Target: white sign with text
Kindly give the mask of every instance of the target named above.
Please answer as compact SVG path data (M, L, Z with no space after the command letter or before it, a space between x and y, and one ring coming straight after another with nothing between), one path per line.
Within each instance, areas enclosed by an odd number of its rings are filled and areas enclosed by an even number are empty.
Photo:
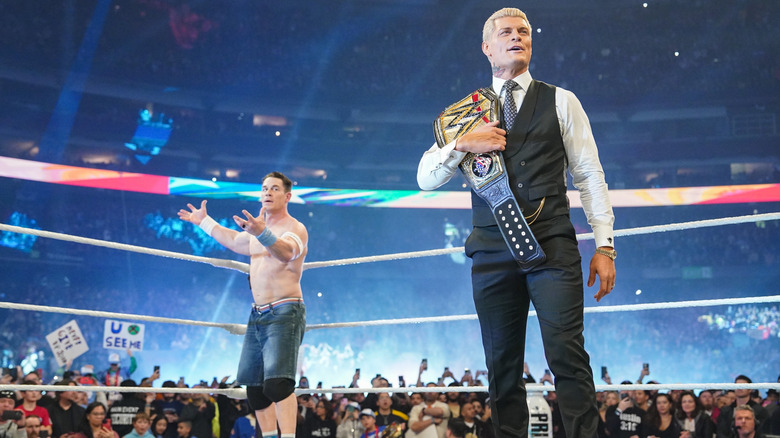
M104 328L103 347L107 349L112 349L138 351L143 351L144 333L144 324L133 323L115 320L106 320Z
M72 320L67 323L46 336L48 342L56 359L59 366L63 366L89 350L87 343L78 326L76 320Z

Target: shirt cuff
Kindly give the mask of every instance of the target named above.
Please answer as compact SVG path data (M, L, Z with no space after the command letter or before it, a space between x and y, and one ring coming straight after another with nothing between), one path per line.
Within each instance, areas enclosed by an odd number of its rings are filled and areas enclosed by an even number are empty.
M441 165L450 168L456 168L467 154L467 152L456 151L455 148L457 141L458 140L454 140L443 147L439 150L440 155L439 156Z
M598 226L593 228L594 234L595 247L601 247L605 246L614 248L615 246L613 231L612 227L608 226Z

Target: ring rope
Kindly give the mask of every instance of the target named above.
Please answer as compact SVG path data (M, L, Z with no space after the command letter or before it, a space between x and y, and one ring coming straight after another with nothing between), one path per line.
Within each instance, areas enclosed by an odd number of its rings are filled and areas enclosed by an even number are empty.
M98 317L103 317L113 319L128 319L149 322L157 322L208 327L223 328L232 334L241 335L245 334L246 328L244 324L218 323L183 319L132 314L102 311L97 311L69 308L4 302L0 302L0 308L34 311L52 313L58 313L85 316Z
M23 234L35 235L35 236L70 242L86 244L96 246L164 257L190 261L209 264L216 267L231 269L247 273L249 272L249 264L227 259L203 257L169 251L161 250L126 244L59 233L4 224L0 224L0 231L6 231Z
M151 316L99 311L5 302L0 302L0 308L56 313L61 313L77 315L146 321L223 328L232 334L241 335L245 334L246 326L242 324L220 323ZM584 313L603 313L667 309L732 305L780 302L780 295L766 296L684 301L589 307L584 307ZM459 315L428 317L373 320L336 323L310 324L306 326L306 331L329 328L361 327L458 321L477 320L477 314ZM531 316L536 316L536 310L532 310L527 313Z
M584 313L605 313L629 311L635 311L697 307L703 307L729 305L780 302L780 294L771 296L751 297L705 300L696 300L673 302L667 302L591 307L584 307ZM311 330L327 328L337 328L361 326L373 326L438 322L477 320L477 314L412 318L390 319L337 323L315 324L307 325L306 330ZM528 316L537 316L536 310L530 310Z
M181 394L194 393L219 394L238 399L246 398L246 392L242 387L219 389L201 388L122 387L47 385L2 385L3 389L22 391L49 391L56 392L71 391L137 393L176 393ZM650 390L678 390L711 389L731 390L736 389L773 389L780 390L780 383L680 383L676 384L643 384L595 385L595 391ZM298 388L294 391L296 395L333 393L344 394L394 392L417 393L426 393L455 392L459 393L488 392L488 386L454 386L450 387L437 386L435 387L404 387L400 388L388 387L353 388ZM541 384L529 384L524 387L530 392L555 391L555 387Z
M209 264L216 267L232 269L245 273L249 273L249 265L245 263L226 259L204 257L119 243L15 226L0 223L0 231L5 231L85 244L145 254ZM730 217L633 228L614 231L614 236L620 237L699 228L763 221L780 220L780 212ZM443 255L464 252L464 247L458 247L430 250L418 251L326 261L304 263L304 270L326 267L415 258ZM594 238L593 233L576 234L577 240L590 240Z
M681 230L754 222L776 220L780 220L780 212L721 218L642 227L617 230L613 233L615 237L621 237ZM338 266L383 261L388 261L442 255L465 252L465 247L457 247L423 251L408 252L375 256L360 257L326 261L305 263L304 268L311 269L323 267ZM594 239L594 233L583 233L575 235L578 241Z

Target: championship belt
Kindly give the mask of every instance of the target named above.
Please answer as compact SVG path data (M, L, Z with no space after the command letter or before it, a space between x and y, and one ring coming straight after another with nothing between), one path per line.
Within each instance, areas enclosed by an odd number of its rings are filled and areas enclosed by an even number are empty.
M381 438L400 438L404 431L402 424L398 424L394 422L385 427L381 434Z
M544 261L546 257L530 229L511 190L503 156L500 151L478 154L468 153L459 165L460 169L471 187L489 206L510 251L522 271L527 272ZM440 148L480 126L496 120L501 120L501 107L499 97L489 88L481 88L445 109L434 122L434 132L437 143Z

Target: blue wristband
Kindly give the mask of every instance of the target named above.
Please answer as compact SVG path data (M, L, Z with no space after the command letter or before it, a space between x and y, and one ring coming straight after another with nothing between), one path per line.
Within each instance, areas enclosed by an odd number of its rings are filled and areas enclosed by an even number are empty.
M273 245L277 240L277 238L267 226L261 234L257 236L257 239L263 246L268 247Z

